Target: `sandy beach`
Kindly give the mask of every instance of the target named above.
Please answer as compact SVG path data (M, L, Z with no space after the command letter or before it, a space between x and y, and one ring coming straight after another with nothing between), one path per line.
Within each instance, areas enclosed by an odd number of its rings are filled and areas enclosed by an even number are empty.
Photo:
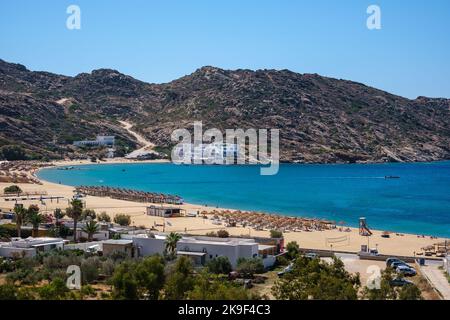
M380 254L412 256L416 252L422 252L421 248L447 240L443 238L417 237L417 235L392 233L390 238L383 238L381 230L372 230L374 234L370 237L360 236L357 228L348 228L349 232L336 230L288 232L284 233L286 243L294 240L303 248L358 252L363 244L368 245L372 248L378 248ZM129 214L132 218L132 225L137 227L142 226L151 227L164 224L164 219L159 217L147 216L144 210L152 203L139 203L102 197L88 196L84 198L87 208L94 209L97 213L105 212L113 216L119 213ZM165 231L175 231L196 234L204 234L208 232L225 229L232 235L255 236L269 237L269 231L261 231L245 227L227 227L213 224L211 219L204 219L200 217L183 217L166 219ZM25 192L45 192L49 196L64 197L58 201L46 200L44 204L39 201L23 201L25 206L35 204L39 206L42 212L50 212L57 208L65 209L74 194L74 188L41 180L41 184L17 184ZM225 210L225 209L185 203L179 207L189 211L200 211ZM59 166L68 166L80 164L90 164L90 161L62 161L53 163ZM14 202L5 201L4 197L0 199L0 209L13 209ZM104 163L126 163L131 161L124 159L116 159ZM346 237L345 241L333 243L332 239ZM13 183L0 183L1 190ZM157 230L164 231L160 225ZM162 161L144 161L149 163Z

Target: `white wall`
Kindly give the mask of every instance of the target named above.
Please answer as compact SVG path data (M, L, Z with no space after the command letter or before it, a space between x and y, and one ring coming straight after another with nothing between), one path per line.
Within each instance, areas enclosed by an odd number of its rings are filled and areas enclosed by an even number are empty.
M23 254L27 257L32 257L36 255L36 250L33 248L24 248L6 247L0 247L0 256L10 258L14 256L14 255L18 255L22 256Z
M137 249L139 253L140 256L144 256L144 257L157 254L163 254L165 247L165 239L153 238L145 238L135 237L131 240L133 240L133 244Z
M109 238L109 231L99 231L93 235L93 240L97 240L99 241L104 240L108 240ZM80 237L87 238L88 238L88 234L87 233L83 231L78 229L77 232L77 238L79 239Z
M202 243L190 242L189 240L181 239L177 244L177 251L187 251L206 252L206 262L211 259L220 256L224 256L228 257L233 268L236 268L237 260L242 257L245 258L252 258L253 256L258 254L258 245L255 243L251 243L243 245L234 245L215 243Z

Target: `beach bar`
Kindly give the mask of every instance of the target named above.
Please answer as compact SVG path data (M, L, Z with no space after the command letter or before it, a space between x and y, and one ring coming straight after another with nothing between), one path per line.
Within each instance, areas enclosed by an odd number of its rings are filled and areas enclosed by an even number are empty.
M185 210L180 208L174 207L166 207L154 206L151 206L147 207L147 215L154 216L162 217L166 218L179 217L183 216L185 214Z

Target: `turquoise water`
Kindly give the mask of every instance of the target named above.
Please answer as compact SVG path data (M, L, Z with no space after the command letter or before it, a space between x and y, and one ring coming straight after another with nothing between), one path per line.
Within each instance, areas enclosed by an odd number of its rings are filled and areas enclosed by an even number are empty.
M450 237L450 161L433 163L349 165L310 165L282 164L278 174L274 176L259 176L259 166L181 166L170 164L118 164L77 166L75 170L58 170L54 168L41 170L37 176L45 180L74 186L81 185L104 185L181 195L186 202L238 209L253 210L290 215L325 218L337 221L345 221L348 225L357 226L359 216L365 216L371 228L384 230ZM400 179L385 179L384 176L400 176Z

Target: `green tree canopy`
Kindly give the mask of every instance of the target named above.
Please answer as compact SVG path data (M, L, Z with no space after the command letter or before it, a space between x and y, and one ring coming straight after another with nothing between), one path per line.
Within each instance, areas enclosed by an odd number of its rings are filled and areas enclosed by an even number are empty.
M282 231L276 230L270 230L270 237L273 238L282 238L283 236L283 235Z
M294 259L298 256L300 251L298 243L296 241L292 241L287 244L286 247L287 254L290 259Z
M193 300L247 300L256 299L257 297L253 295L241 285L237 286L227 280L221 279L216 276L210 274L206 272L201 272L195 279L193 287L187 294L188 299Z
M219 256L209 260L206 266L209 272L217 274L227 274L232 271L232 266L227 256Z
M106 212L102 212L98 215L97 219L98 221L105 222L111 222L111 218Z
M346 271L341 260L334 258L332 264L316 259L308 259L304 257L300 257L296 259L292 272L286 273L283 278L277 281L272 289L275 298L281 300L305 300L309 299L322 300L357 300L357 289L360 285L359 280L359 276L353 276Z
M189 291L193 289L194 285L193 267L190 259L185 256L180 256L176 261L169 269L167 280L165 284L164 289L165 299L172 300L181 300L186 298Z
M4 193L21 193L22 191L20 187L16 185L12 185L4 188Z
M122 214L118 214L114 216L114 222L122 226L129 226L131 223L131 217L128 215Z
M76 243L77 239L77 224L83 212L83 204L81 200L77 199L73 199L70 204L70 207L66 209L66 215L73 219L74 223L74 229L73 227L74 233L74 240Z
M256 257L257 258L239 258L237 262L237 266L236 271L240 273L245 277L250 278L252 278L254 274L263 273L264 271L264 267L263 263L261 259Z

